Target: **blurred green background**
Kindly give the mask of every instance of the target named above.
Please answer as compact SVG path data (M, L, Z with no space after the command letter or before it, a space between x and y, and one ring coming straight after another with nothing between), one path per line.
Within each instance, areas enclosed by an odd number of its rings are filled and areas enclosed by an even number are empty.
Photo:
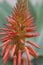
M28 5L28 6L30 10L31 15L34 17L34 23L35 21L37 28L37 32L41 35L39 37L33 38L31 40L36 43L40 46L40 49L38 49L34 48L38 54L40 59L42 60L43 58L43 0L40 1L40 2L37 0L36 4L34 1L35 0L31 1L33 0L29 0ZM0 27L4 27L3 23L4 24L7 23L6 18L10 15L11 15L13 10L14 4L13 6L9 4L6 0L3 0L3 2L0 2ZM3 65L4 65L3 62L2 58L0 56L0 62L1 60L0 64ZM11 63L12 60L10 59L7 65L12 65L12 61ZM34 60L34 58L32 57L30 58ZM32 65L38 65L36 64L32 63L34 64ZM1 54L1 50L0 48L0 52ZM41 65L40 62L39 65ZM26 57L25 54L24 56ZM1 45L1 41L0 43ZM32 60L32 62L33 62L33 61ZM38 62L39 62L39 61L38 60ZM43 64L42 63L42 65L43 65Z

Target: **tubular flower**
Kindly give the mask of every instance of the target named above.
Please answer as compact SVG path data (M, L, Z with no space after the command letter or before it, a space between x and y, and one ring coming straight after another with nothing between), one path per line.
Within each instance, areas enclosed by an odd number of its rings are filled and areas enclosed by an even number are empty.
M34 47L39 48L40 48L38 45L33 42L29 40L26 41L26 38L30 38L39 36L40 35L36 32L34 31L36 31L36 27L33 21L34 18L31 16L29 10L28 12L27 0L18 0L17 5L16 3L16 7L14 7L14 11L13 11L12 15L10 15L7 19L8 23L4 25L7 27L5 28L0 28L0 30L4 30L1 32L0 31L0 35L4 35L3 36L0 40L4 43L0 45L0 47L3 47L2 54L4 62L5 65L6 65L7 62L10 56L13 57L13 65L20 65L22 61L22 64L25 65L26 65L26 60L27 59L23 58L22 54L25 52L27 56L29 65L31 65L31 61L30 56L31 55L36 58L38 57L38 56L34 50L34 49L30 47L32 46L26 46L25 43L27 43L34 46ZM11 55L10 53L11 50Z

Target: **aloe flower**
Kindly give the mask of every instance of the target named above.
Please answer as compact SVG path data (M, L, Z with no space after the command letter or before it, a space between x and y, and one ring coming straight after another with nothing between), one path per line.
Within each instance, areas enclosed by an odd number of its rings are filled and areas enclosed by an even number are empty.
M3 47L2 53L1 54L3 57L4 64L6 65L7 62L10 56L13 58L13 65L20 65L22 61L22 65L26 65L26 60L23 56L24 51L25 52L28 60L29 65L31 65L31 61L30 56L31 55L36 58L39 56L37 54L31 46L29 46L32 45L37 48L40 48L38 45L33 42L29 40L26 40L26 38L30 38L39 36L39 35L36 31L35 33L36 29L36 25L34 23L34 19L30 14L29 10L28 9L27 0L18 0L15 7L14 8L12 15L10 15L7 19L8 23L7 24L3 24L7 27L5 28L0 28L1 31L2 29L2 32L0 32L0 35L2 35L2 38L0 40L4 43L0 45L1 49ZM25 43L30 44L30 45L28 46L25 45Z

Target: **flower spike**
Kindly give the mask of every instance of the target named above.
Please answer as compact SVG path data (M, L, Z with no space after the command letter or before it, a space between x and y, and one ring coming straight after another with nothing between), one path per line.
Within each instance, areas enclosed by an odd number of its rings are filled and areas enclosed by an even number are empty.
M38 45L33 42L29 41L25 41L28 43L32 45L37 48L40 48Z
M31 63L29 51L26 46L25 48L24 46L24 49L26 53L28 60L29 65L33 65Z
M6 64L8 60L10 55L9 56L10 50L11 47L9 45L8 47L3 58L4 62L5 65L6 65Z
M20 49L18 52L18 65L22 64L21 63L21 59L22 55L21 57L22 54Z
M12 53L11 56L13 57L16 50L17 45L15 44L12 49Z
M34 49L30 46L31 45L35 47L38 48L40 48L37 44L29 40L26 41L26 38L30 38L39 36L39 35L36 31L36 26L34 22L34 17L32 17L29 10L28 9L28 0L17 0L16 6L14 7L12 15L11 15L8 17L7 18L8 23L3 25L7 26L4 28L0 28L1 31L2 29L2 32L0 32L0 35L3 35L1 39L0 37L0 41L4 42L2 43L4 44L0 44L0 48L3 47L1 55L2 55L4 63L6 65L7 62L9 58L9 55L12 59L13 57L13 65L21 65L22 62L22 65L26 65L26 60L23 56L24 51L25 52L28 60L28 64L31 65L32 65L30 55L31 55L35 58L39 57L38 56ZM28 46L26 46L25 43L31 44ZM10 52L11 50L11 54Z
M22 64L25 65L26 65L26 59L24 58L22 58Z
M13 65L16 65L17 63L17 56L15 54L13 61Z

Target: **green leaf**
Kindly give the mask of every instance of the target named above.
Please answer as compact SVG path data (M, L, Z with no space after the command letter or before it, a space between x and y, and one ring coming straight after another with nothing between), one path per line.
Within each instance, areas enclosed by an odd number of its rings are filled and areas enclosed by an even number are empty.
M0 58L0 65L4 65L1 55Z
M42 55L43 55L43 1L42 4L37 6L38 5L34 6L33 6L31 2L28 3L30 3L29 7L31 11L30 11L34 18L34 21L37 27L37 32L41 35L35 38L29 39L32 41L36 43L40 46L40 49L37 49L33 47L35 49L39 56ZM33 13L32 14L32 12L33 12Z
M0 20L1 24L0 22L0 27L3 27L3 24L6 23L7 18L10 14L11 15L13 9L12 8L5 0L3 3L0 3Z
M43 65L43 56L39 56L39 58L35 59L32 60L32 65Z
M13 60L11 59L9 59L6 65L13 65Z
M4 65L4 64L1 54L1 48L0 50L0 65Z

